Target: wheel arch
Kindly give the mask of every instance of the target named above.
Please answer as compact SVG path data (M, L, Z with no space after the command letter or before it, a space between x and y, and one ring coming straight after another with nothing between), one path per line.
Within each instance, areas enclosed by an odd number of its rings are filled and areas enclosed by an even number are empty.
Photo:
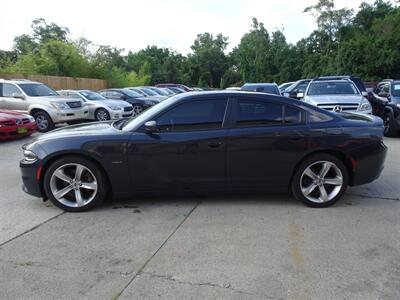
M66 152L60 152L56 153L46 160L41 166L40 177L39 176L40 191L46 201L48 197L45 192L44 185L44 178L47 171L52 164L57 160L64 157L71 156L77 156L86 159L90 161L98 166L104 177L107 183L108 187L108 193L112 193L112 186L107 172L103 165L101 164L100 159L96 158L90 154L76 151L70 151Z
M294 176L298 168L301 164L303 162L310 157L317 154L329 154L341 160L345 166L348 173L349 183L349 185L352 185L354 174L353 168L353 164L351 158L341 151L337 149L330 149L326 148L328 149L321 149L315 150L304 155L296 164L293 170L290 179L289 188L291 191L291 184Z

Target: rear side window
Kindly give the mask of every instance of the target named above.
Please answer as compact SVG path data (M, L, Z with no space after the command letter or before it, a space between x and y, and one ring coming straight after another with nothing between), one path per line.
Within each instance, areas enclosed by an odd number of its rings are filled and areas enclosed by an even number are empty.
M13 95L14 93L21 94L20 90L17 87L12 84L7 83L3 83L2 86L2 91L1 95L4 97L13 97Z
M215 99L213 100L199 100L183 103L173 108L157 118L157 124L162 131L179 131L202 130L215 129L222 128L227 103L227 99Z
M285 113L284 120L285 124L299 124L304 122L304 114L302 110L291 106L286 105L285 108Z
M239 99L237 103L237 123L236 121L238 127L256 126L273 125L278 125L282 124L283 120L283 105L264 101L255 100Z

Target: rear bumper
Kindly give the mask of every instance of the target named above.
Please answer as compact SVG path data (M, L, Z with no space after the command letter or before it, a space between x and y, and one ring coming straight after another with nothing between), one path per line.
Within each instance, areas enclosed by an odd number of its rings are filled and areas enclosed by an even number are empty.
M382 142L377 142L369 145L365 147L355 149L348 153L348 155L351 159L353 163L353 175L350 179L350 185L352 186L365 184L373 181L377 179L380 175L384 167L384 164L387 153L387 149L386 145Z
M23 160L21 160L20 163L20 169L22 177L22 183L23 181L22 190L26 193L36 197L42 197L44 196L43 192L41 188L40 182L37 178L38 174L38 169L40 173L40 166L39 162L38 162L31 164L27 163Z

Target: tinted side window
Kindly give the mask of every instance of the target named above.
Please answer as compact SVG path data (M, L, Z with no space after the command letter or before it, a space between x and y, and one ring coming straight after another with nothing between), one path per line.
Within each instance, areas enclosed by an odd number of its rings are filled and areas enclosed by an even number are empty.
M237 126L240 127L252 126L267 125L278 125L282 124L283 119L282 117L283 107L282 105L264 101L255 100L239 99L237 103Z
M156 120L160 130L167 131L175 131L215 129L221 128L223 123L227 103L226 99L217 99L213 100L197 100L181 104L173 108L162 115Z
M382 90L383 84L379 84L375 89L374 92L375 94L379 94Z
M303 123L304 118L304 114L302 110L296 108L291 106L285 106L285 116L284 118L285 124L298 124Z
M12 97L13 93L16 93L21 94L20 90L15 86L11 84L7 83L3 83L2 92L2 96L5 97Z

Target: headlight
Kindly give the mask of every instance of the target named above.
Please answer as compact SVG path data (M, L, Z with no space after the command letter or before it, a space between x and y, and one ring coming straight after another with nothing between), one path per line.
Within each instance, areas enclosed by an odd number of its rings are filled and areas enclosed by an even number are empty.
M33 123L35 120L32 116L28 115L29 122Z
M145 100L145 102L144 100L145 104L150 105L155 105L156 103L156 102L149 100Z
M25 161L32 163L36 162L38 159L38 157L33 151L29 150L23 150L23 153Z
M371 106L369 102L367 101L362 103L361 104L359 110L362 111L371 110Z
M112 110L121 110L122 108L114 106L107 106Z
M56 108L57 109L68 109L70 108L67 103L63 102L50 102L52 106Z

